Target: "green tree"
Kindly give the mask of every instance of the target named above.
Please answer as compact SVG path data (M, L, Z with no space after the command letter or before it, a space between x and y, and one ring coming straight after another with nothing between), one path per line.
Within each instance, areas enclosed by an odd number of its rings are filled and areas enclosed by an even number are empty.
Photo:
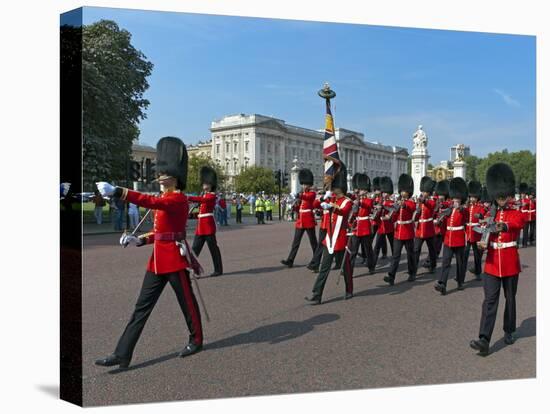
M466 180L468 181L475 180L479 181L479 178L477 174L477 168L481 160L480 158L476 156L471 155L466 157L465 158L464 160L466 164Z
M188 193L192 193L199 194L202 190L202 186L200 180L200 169L204 166L208 166L214 169L217 174L217 190L224 190L225 177L221 168L210 156L202 154L189 156L188 165L188 171L186 191Z
M412 175L412 158L413 157L409 156L407 158L407 173L410 175Z
M486 158L480 159L476 169L476 174L479 180L484 184L487 170L490 166L498 162L503 162L509 164L513 171L516 179L516 186L521 182L525 182L529 185L534 186L536 185L536 155L526 150L511 153L505 150L488 154Z
M235 178L235 191L242 193L257 193L263 191L269 194L273 194L278 191L274 175L272 170L267 168L257 166L253 166L242 170Z
M132 142L139 137L138 123L146 117L145 111L150 102L142 96L148 87L147 77L151 74L153 66L141 51L135 49L131 43L131 35L127 30L121 29L114 21L103 20L83 27L82 54L83 143L83 176L85 188L93 188L93 183L99 179L120 181L126 178L126 165L130 157Z

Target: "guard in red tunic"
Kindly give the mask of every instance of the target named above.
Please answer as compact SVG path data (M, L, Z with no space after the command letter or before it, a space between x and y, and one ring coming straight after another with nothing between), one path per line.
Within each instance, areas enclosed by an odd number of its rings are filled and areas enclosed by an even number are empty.
M393 184L390 177L374 177L372 181L373 199L374 197L375 205L381 207L382 201L383 203L382 196L383 193L382 188L382 181L386 179L386 188L388 183L387 180L389 180L389 184L391 184L391 190L385 192L390 196L393 192ZM380 217L381 209L379 208L371 221L373 228L373 233L378 235L378 231L380 224ZM382 254L382 259L387 259L387 255L388 249L386 240L386 236L380 240L380 247ZM377 236L375 240L373 237L373 243L376 244L376 242L379 238ZM392 241L390 241L390 247L392 247ZM393 224L391 227L393 232ZM377 260L377 256L375 259Z
M316 222L314 215L314 203L316 196L316 192L311 190L314 181L313 174L309 169L303 169L299 171L298 178L303 190L298 196L300 202L300 206L298 212L298 218L295 224L295 231L294 238L288 258L280 262L287 267L292 267L300 245L304 232L308 235L313 255L317 247L317 241L315 231Z
M441 273L439 279L433 287L443 295L446 295L446 287L452 259L454 254L456 262L456 280L458 284L458 290L463 290L463 285L465 277L464 252L466 241L465 226L468 219L466 210L464 204L468 197L468 188L466 183L461 177L456 177L451 180L449 192L452 203L446 224L446 230L444 238L444 242Z
M436 254L434 242L435 233L434 220L434 215L438 205L438 200L432 198L432 194L436 183L430 177L426 176L421 179L420 187L421 195L417 201L416 214L417 223L414 248L416 257L416 262L419 263L420 255L423 243L425 242L428 248L430 265L429 272L433 273L435 268L436 260Z
M192 248L195 255L199 256L206 241L213 261L214 271L210 276L218 276L223 274L223 267L221 254L216 237L216 225L214 217L214 213L216 202L217 175L215 170L207 166L203 166L200 171L200 177L203 193L201 196L189 196L188 200L200 205L197 217L198 221Z
M467 242L465 247L464 264L467 267L469 257L470 249L473 249L474 259L474 267L468 270L475 275L476 280L481 281L481 260L482 252L478 247L477 242L479 242L481 238L481 234L474 229L480 226L480 219L484 217L487 210L480 201L482 188L480 181L470 181L468 185L469 201L466 207L467 212L466 235L466 240Z
M203 336L200 311L190 282L189 269L197 273L202 272L185 239L185 232L189 210L187 196L182 192L185 188L187 176L187 152L184 144L178 138L164 137L157 143L157 171L162 192L161 196L153 196L110 185L104 181L96 184L102 196L112 196L156 211L153 232L138 237L131 235L123 235L120 242L124 246L132 243L138 246L153 244L152 254L149 260L142 287L132 315L112 355L96 361L96 365L107 366L119 365L120 368L127 368L132 358L134 349L146 322L166 284L170 283L174 291L189 330L189 344L179 353L179 357L185 357L200 351L203 343Z
M316 249L310 262L306 267L314 273L318 273L323 251L323 243L322 243L326 236L327 231L329 227L329 218L330 220L329 210L321 208L321 204L326 201L332 199L332 192L327 191L320 197L315 199L313 206L314 210L320 211L321 217L321 221L318 236L318 241Z
M343 258L347 243L348 219L352 209L352 201L345 196L347 189L347 171L342 163L340 171L335 174L332 184L333 198L328 202L323 202L322 208L330 211L331 217L331 222L324 241L323 242L324 247L320 270L312 290L312 296L304 298L313 305L317 305L321 303L322 295L326 281L330 272L333 259L336 255ZM350 274L344 266L345 293L345 299L351 299L353 296L353 281Z
M446 230L446 226L447 216L441 213L446 210L447 212L452 203L448 200L449 194L449 181L443 180L436 183L435 190L435 197L438 201L438 207L435 212L434 219L435 234L434 238L434 242L436 257L436 261L441 251ZM434 267L435 269L436 264L431 264L429 258L424 262L423 267L428 268Z
M412 177L407 174L401 174L398 183L398 189L401 199L395 203L397 208L393 246L392 262L388 275L384 277L384 281L393 286L395 277L400 261L402 248L405 247L407 254L407 258L408 272L409 276L407 280L411 282L416 279L417 267L416 257L414 251L414 237L415 233L413 216L416 210L416 203L409 198L413 195L414 183Z
M359 193L353 202L357 209L354 224L350 230L351 232L343 261L344 271L353 276L356 258L361 245L366 253L367 265L371 274L375 272L372 245L372 239L374 234L372 230L371 220L370 220L374 205L374 199L367 197L370 190L370 178L365 174L357 173L352 177L352 182L355 191Z
M375 197L375 207L376 211L374 215L374 220L378 223L373 251L374 265L375 268L378 261L380 251L382 251L382 259L387 258L386 254L384 254L384 249L387 245L388 241L393 253L394 227L394 223L396 215L393 212L393 208L394 204L390 197L393 193L393 183L390 177L385 176L380 178L380 195L378 201Z
M519 188L520 197L520 201L521 205L520 210L524 215L525 220L525 224L523 230L522 247L527 247L529 243L533 244L534 243L536 216L536 203L534 199L534 195L535 194L531 195L531 190L534 194L534 189L529 187L526 183L520 183Z
M515 177L510 167L503 163L496 163L487 170L486 177L487 188L490 198L494 200L496 204L487 215L494 221L494 226L487 226L486 230L489 235L488 241L481 240L478 245L487 251L484 272L484 298L478 339L470 341L470 346L482 356L488 355L490 342L496 319L501 287L504 291L505 300L504 319L504 342L509 345L515 343L516 317L516 295L521 264L516 242L518 234L523 227L525 219L524 214L519 211L509 208L507 202L515 196Z

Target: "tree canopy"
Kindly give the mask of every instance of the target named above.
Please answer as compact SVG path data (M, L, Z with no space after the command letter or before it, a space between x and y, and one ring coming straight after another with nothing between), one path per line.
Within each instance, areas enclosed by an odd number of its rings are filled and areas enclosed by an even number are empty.
M127 30L121 29L114 21L102 20L93 24L83 26L82 55L83 140L83 175L85 187L91 188L96 180L124 180L126 175L126 163L130 158L132 142L139 137L138 123L147 116L145 112L150 102L143 96L148 87L147 77L151 74L153 66L142 52L134 48L131 42L131 35Z
M256 166L252 166L242 170L235 178L235 190L240 193L257 193L264 191L269 194L273 194L278 191L273 171L267 168Z
M530 186L536 186L536 154L534 154L530 151L526 150L515 152L508 152L506 149L500 152L489 153L485 158L479 160L479 161L475 168L476 178L484 184L485 183L486 173L490 166L498 162L503 162L509 164L513 171L516 179L516 186L521 182L525 182Z

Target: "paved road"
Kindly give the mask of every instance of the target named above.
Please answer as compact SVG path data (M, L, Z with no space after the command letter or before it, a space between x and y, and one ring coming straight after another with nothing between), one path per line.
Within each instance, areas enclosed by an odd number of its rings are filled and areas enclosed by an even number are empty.
M388 287L382 280L387 266L370 276L364 267L356 268L355 297L349 301L342 300L344 291L343 280L337 285L337 272L332 272L327 283L323 306L308 306L302 298L310 292L315 276L305 268L311 252L306 243L301 246L294 269L283 268L278 261L286 256L293 231L292 223L273 222L264 226L226 227L217 235L224 258L225 275L217 278L202 278L200 287L207 302L212 321L204 324L205 351L186 359L176 358L176 353L186 344L188 332L171 289L167 287L145 328L132 362L134 369L122 373L94 366L94 359L111 353L128 319L139 290L150 247L122 249L116 245L118 235L89 236L85 237L83 311L84 405L103 405L179 399L196 399L366 388L535 377L535 332L535 247L520 250L524 268L518 288L518 334L522 337L512 346L504 346L502 339L502 305L499 310L491 353L487 358L478 357L467 343L477 335L482 301L482 285L468 273L465 291L456 291L454 281L450 280L448 296L440 296L432 287L435 275L421 274L415 283L405 282L403 262L394 287ZM213 270L207 249L200 257L207 273Z

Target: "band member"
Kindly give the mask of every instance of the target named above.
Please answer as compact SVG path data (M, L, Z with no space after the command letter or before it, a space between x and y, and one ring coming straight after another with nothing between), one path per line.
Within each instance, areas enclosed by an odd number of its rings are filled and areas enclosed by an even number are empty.
M378 205L377 212L374 217L378 224L374 246L373 253L374 262L373 266L376 267L380 251L384 252L384 245L385 247L388 241L393 253L394 229L394 223L395 215L392 211L394 204L390 197L393 193L393 183L390 177L385 176L380 178L380 197L378 203L374 203ZM387 257L383 254L382 258Z
M444 241L441 273L439 279L433 287L443 295L446 295L446 287L452 259L454 254L456 262L456 278L458 285L458 290L463 290L463 285L465 277L464 252L466 242L465 229L465 225L468 219L466 210L463 205L466 201L468 197L468 190L466 182L461 177L456 177L451 180L449 192L451 198L452 204L450 212L448 216Z
M449 193L449 181L443 180L436 183L435 190L435 197L438 201L438 207L436 210L434 217L434 223L435 231L434 242L436 257L436 261L441 251L446 230L446 226L447 216L441 214L441 212L447 210L451 204L448 199ZM427 268L436 267L436 263L432 265L429 258L424 262L423 267Z
M331 218L331 222L325 238L323 242L324 247L320 270L313 287L311 296L304 298L313 305L317 305L321 303L322 295L326 281L330 272L333 259L336 255L343 258L347 242L348 220L352 207L352 201L345 196L347 189L347 171L342 163L340 170L336 173L332 182L333 199L329 202L322 202L322 208L330 211ZM345 295L345 299L351 299L353 296L353 282L349 267L344 265Z
M321 208L321 204L325 201L329 200L332 196L332 191L327 191L319 198L315 200L313 205L314 209L321 211L321 221L319 230L318 243L312 258L310 262L306 267L314 273L318 273L323 251L323 243L322 243L326 236L327 231L329 227L329 221L330 219L329 210Z
M536 203L534 200L534 193L532 196L530 192L534 192L534 188L529 188L526 183L521 183L519 187L520 196L521 210L520 211L524 214L525 222L523 232L522 246L526 248L529 243L533 244L534 240L536 211Z
M313 254L314 254L317 247L317 241L315 231L316 224L313 209L313 205L317 194L311 190L314 181L312 172L308 169L303 169L299 171L298 178L303 190L298 196L300 203L300 207L298 213L298 218L295 224L295 231L294 238L288 258L280 262L287 267L292 267L300 245L304 232L306 232L308 236Z
M487 211L486 209L480 201L482 189L481 183L478 181L470 181L468 184L469 202L467 206L466 241L464 260L464 265L467 266L469 257L470 249L473 249L474 259L474 267L468 270L474 274L477 281L481 280L481 258L482 252L478 247L477 242L481 241L481 234L475 231L475 228L480 226L479 219L484 217Z
M372 181L372 187L374 200L376 205L380 205L382 202L382 194L381 187L382 177L374 177ZM388 249L386 241L386 237L385 236L381 242L380 246L382 254L382 259L387 259L387 251ZM371 220L373 227L373 233L377 234L380 223L379 216ZM392 187L389 192L390 196L393 192L393 182ZM390 241L390 246L392 246L392 241ZM392 234L393 232L393 225L392 227ZM386 179L390 179L387 176Z
M387 276L383 280L393 286L395 277L400 261L402 248L405 247L407 254L407 258L408 272L409 276L407 280L411 282L416 279L417 265L414 250L414 233L415 235L413 216L416 209L416 204L410 198L413 193L414 183L412 177L407 174L401 174L398 183L398 190L401 198L396 203L397 209L396 214L397 220L395 223L392 260L391 266Z
M164 137L157 143L157 171L162 193L160 196L153 196L114 186L104 182L96 183L101 195L115 197L155 211L154 230L138 237L124 234L119 242L124 246L131 243L137 246L153 244L153 251L148 263L142 287L132 316L120 338L113 354L102 359L96 360L96 364L102 366L112 366L117 365L122 369L127 368L132 358L134 349L146 322L166 284L170 283L174 291L190 333L188 345L178 354L182 358L198 352L202 349L203 337L200 311L190 282L189 269L197 273L201 272L200 266L193 255L185 238L185 232L189 210L187 196L182 192L186 186L188 158L185 146L178 138Z
M360 246L365 250L367 258L367 265L371 274L375 272L372 245L372 240L373 234L370 220L375 201L367 196L370 189L370 179L366 174L356 173L352 179L354 189L358 191L358 196L353 202L357 209L357 213L355 219L354 224L350 230L351 232L346 249L343 263L344 267L349 266L347 270L353 278L353 271L355 266L355 262Z
M214 272L209 275L213 277L223 275L223 269L221 253L216 238L216 225L214 213L216 202L217 175L215 170L207 166L200 168L200 178L203 191L203 196L188 196L188 200L200 204L198 216L198 222L192 247L193 251L198 258L205 243L207 243L213 262L214 268Z
M420 188L421 194L417 201L416 214L418 221L415 236L414 247L416 259L416 263L419 263L420 255L423 243L425 242L428 248L430 265L429 272L433 273L435 268L436 260L436 254L434 242L435 233L434 220L434 215L438 202L431 197L436 183L428 175L421 178Z
M518 234L523 227L525 219L524 214L519 211L509 208L507 202L515 196L515 177L510 167L503 163L496 163L487 170L486 177L487 188L490 198L496 202L496 206L488 214L494 221L494 226L487 226L487 230L490 234L487 242L483 238L479 243L480 248L488 250L484 270L484 298L478 339L472 340L469 345L483 356L488 355L490 342L496 319L501 286L506 300L504 312L504 342L509 345L515 343L516 317L516 295L521 265L516 241Z

